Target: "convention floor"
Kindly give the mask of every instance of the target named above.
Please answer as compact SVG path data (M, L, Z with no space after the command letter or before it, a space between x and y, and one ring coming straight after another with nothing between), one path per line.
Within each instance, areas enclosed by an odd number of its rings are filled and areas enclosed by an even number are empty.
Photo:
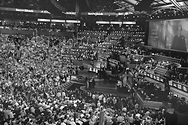
M106 81L95 78L97 79L95 79L96 83L95 88L94 88L90 90L86 90L88 91L95 92L99 92L109 94L117 95L122 97L126 97L130 95L118 92L118 90L116 88L116 83L113 81ZM80 88L85 90L85 86L83 86Z
M99 92L103 93L116 95L120 96L124 96L125 97L129 96L128 94L118 92L116 88L116 84L117 84L115 80L109 80L105 81L104 79L99 79L97 75L94 73L93 73L86 71L82 71L78 72L79 76L78 74L79 78L81 75L83 78L79 79L75 77L77 76L73 77L72 81L74 84L78 84L80 85L82 90L90 91L95 92ZM84 78L89 76L90 76L91 78L91 76L95 78L95 88L88 90L85 89L85 83Z
M79 71L77 76L74 76L74 77L71 81L75 84L79 85L82 90L90 91L95 92L99 92L103 93L116 95L120 96L124 96L125 97L130 96L127 94L121 93L117 91L116 87L117 81L113 80L109 80L105 81L103 79L99 79L97 75L95 74L97 73L92 72L88 72L88 71L87 67L85 70ZM85 77L89 78L94 77L95 79L96 85L95 83L95 88L88 90L85 89ZM82 62L84 61L81 62L85 64L83 65L95 65L96 68L97 62L86 61ZM80 65L79 63L78 65Z

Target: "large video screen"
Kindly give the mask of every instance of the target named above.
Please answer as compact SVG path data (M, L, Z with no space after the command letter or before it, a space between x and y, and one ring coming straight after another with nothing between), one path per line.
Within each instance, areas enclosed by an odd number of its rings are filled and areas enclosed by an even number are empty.
M176 19L172 20L160 20L150 21L149 24L149 30L148 41L148 45L149 45L156 48L165 49L170 49L182 51L188 51L188 19Z

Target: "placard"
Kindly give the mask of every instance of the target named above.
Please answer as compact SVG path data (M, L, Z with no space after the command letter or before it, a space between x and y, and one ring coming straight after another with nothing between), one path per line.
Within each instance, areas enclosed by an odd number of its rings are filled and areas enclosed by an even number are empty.
M183 91L188 92L186 87L184 85L183 87Z
M169 81L169 85L172 86L173 84L173 82L171 81Z
M179 83L178 85L178 89L182 89L182 87Z
M177 87L177 85L174 81L173 83L173 86L176 87Z

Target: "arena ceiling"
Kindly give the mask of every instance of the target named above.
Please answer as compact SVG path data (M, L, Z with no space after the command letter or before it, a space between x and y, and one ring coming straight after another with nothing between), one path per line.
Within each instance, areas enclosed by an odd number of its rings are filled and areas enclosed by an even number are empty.
M179 11L188 11L188 0L118 0L113 3L115 3L121 8L116 9L117 12L117 10L121 11L126 10L134 12L144 12L150 14L158 10L171 9L173 9Z
M1 0L0 5L0 7L6 7L17 8L26 9L45 10L43 9L48 10L51 8L50 12L52 12L55 8L60 11L63 12L74 12L79 10L81 12L131 12L135 14L145 13L150 15L156 11L164 10L167 9L171 9L183 12L188 10L188 0ZM52 6L54 7L52 10Z

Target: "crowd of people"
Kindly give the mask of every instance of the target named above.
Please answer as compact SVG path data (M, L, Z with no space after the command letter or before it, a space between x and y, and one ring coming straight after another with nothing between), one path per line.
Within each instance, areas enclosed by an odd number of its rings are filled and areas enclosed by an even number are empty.
M138 103L135 97L121 97L109 94L98 93L85 91L79 89L69 90L65 90L62 85L71 80L71 75L75 74L80 70L81 70L79 66L75 66L73 60L97 60L97 54L101 52L105 52L109 50L112 53L117 53L113 56L118 59L118 55L125 55L129 64L136 57L133 55L151 55L153 52L138 47L126 46L121 47L113 45L107 49L99 51L99 47L103 44L97 41L101 39L95 36L94 40L87 34L82 33L82 38L84 34L86 38L81 41L74 42L74 38L69 38L53 36L48 36L40 35L42 36L10 35L1 34L0 39L0 52L1 56L0 69L0 97L1 95L0 104L0 120L1 124L10 125L24 124L49 125L62 125L66 124L71 125L76 124L80 125L85 124L101 124L101 121L107 125L125 124L129 125L160 124L164 124L165 120L165 110L161 108L162 109L157 110L144 108L138 105ZM168 62L164 62L152 60L138 65L145 70L154 69L158 66L165 68L167 68ZM122 43L115 39L105 36L104 42L113 41L117 41L111 43ZM184 74L174 78L175 80L185 78L184 83L187 84L186 79L187 79L186 74ZM137 73L137 69L132 72ZM160 55L162 53L154 53ZM76 56L69 56L72 54Z
M124 55L127 60L116 65L108 65L108 69L115 75L122 71L122 67L135 62L135 58L138 54L142 56L161 55L171 57L181 60L181 65L186 66L188 61L186 56L182 56L161 50L157 51L143 47L130 46L125 43L139 43L144 42L145 34L144 28L138 25L106 25L95 24L93 19L100 20L101 16L92 16L89 18L92 24L84 23L77 24L77 30L74 24L66 23L38 22L22 21L14 23L7 21L0 21L1 28L9 30L31 30L36 32L36 35L24 35L18 34L14 35L0 34L0 124L5 125L105 125L165 125L166 110L162 108L156 110L142 107L132 93L130 97L120 97L116 95L107 94L95 92L85 91L78 88L69 90L66 90L63 85L71 80L71 76L76 74L83 68L74 64L75 59L77 61L89 60L94 61L98 59L98 54L109 54L114 60L120 60L119 55ZM130 70L136 78L140 79L142 84L133 83L135 88L143 94L146 100L158 101L157 96L147 92L143 89L150 89L161 90L152 84L145 81L143 76L139 74L139 70L150 71L154 70L159 67L169 70L168 74L169 80L173 80L188 85L188 81L187 72L181 72L176 65L172 65L167 61L158 61L151 59L144 62L140 61L142 63L137 63L138 67ZM39 10L42 1L33 2L32 0L22 2L15 0L2 0L0 6L32 9ZM113 0L94 0L89 3L94 6L90 8L92 12L98 12L109 11L116 9L116 3L112 7ZM183 112L187 112L186 107L188 104L187 100L172 96L169 97L168 101L175 105L176 109L180 109ZM78 29L78 34L73 37L68 38L52 35L53 33L64 32L69 32L76 33ZM52 34L48 36L42 35L37 36L38 30ZM88 89L94 88L95 84L94 78L91 80L92 84L88 84ZM117 16L105 16L106 20L116 20ZM3 17L7 13L12 16L17 14L11 11L11 13L2 11ZM106 69L102 69L98 74L103 74ZM28 14L23 13L17 15L24 15L29 18ZM120 46L112 45L120 42ZM43 5L49 5L48 2L44 2ZM106 42L111 44L109 45L101 44ZM36 13L32 14L35 18ZM76 40L75 36L80 38ZM106 78L103 75L99 77Z
M158 101L162 99L163 101L167 101L171 103L173 108L182 113L187 113L188 110L187 109L188 102L186 98L180 96L180 97L175 94L171 92L168 85L165 86L168 88L164 88L160 86L153 84L149 83L152 82L145 79L143 78L149 77L143 72L149 72L154 74L154 72L157 67L161 67L166 70L167 70L166 75L166 79L163 79L163 83L173 80L173 81L180 82L183 84L187 85L187 76L186 72L182 72L178 70L178 66L180 65L174 65L176 64L166 61L155 60L151 58L150 58L139 64L134 68L128 70L133 74L134 79L135 79L132 86L135 86L136 90L140 91L146 100L151 100ZM133 47L128 49L132 52L126 52L125 55L131 59L131 53L134 53L142 55L152 55L151 51L140 49L140 47L136 47L136 48ZM155 97L155 94L154 94L156 90L160 92L162 94L157 94ZM146 88L148 88L148 84L151 88L149 89L151 93L148 93L148 92ZM152 54L161 55L158 53L154 53ZM162 76L163 78L165 77L163 76ZM140 89L143 88L145 89ZM161 99L158 98L160 97Z
M67 31L70 32L74 32L75 28L74 30L74 24L61 24L46 22L42 22L30 21L26 21L14 22L7 20L5 20L0 22L1 28L5 29L14 30L24 30L29 31L36 30L40 31L55 32L63 32Z
M157 110L141 109L138 105L137 101L132 98L124 98L118 97L111 95L99 93L92 93L84 91L78 89L74 90L62 90L62 87L55 88L51 86L49 87L41 88L45 89L43 93L39 86L35 86L31 88L15 89L14 95L9 95L7 94L1 98L1 124L11 125L24 124L32 125L34 124L39 125L37 124L52 125L64 125L66 124L71 125L80 124L78 125L87 124L99 124L101 121L101 119L105 119L105 124L118 124L122 123L129 124L134 124L138 125L142 122L147 122L147 124L153 124L154 122L159 123L159 122L164 123L164 110ZM28 90L34 93L29 97L28 101L24 95ZM105 116L101 117L102 112L104 112Z
M142 108L138 106L138 103L135 98L127 97L120 97L109 94L93 93L78 89L74 90L66 90L61 86L66 82L67 82L71 75L80 69L74 65L71 59L61 55L63 53L70 50L63 47L71 43L63 37L62 38L53 36L36 36L38 37L19 35L1 35L1 75L1 91L0 108L1 118L0 122L5 125L30 124L36 124L56 125L61 124L98 124L101 122L105 122L105 124L138 124L146 122L149 124L160 123L158 122L164 123L164 110L154 110ZM105 115L100 115L104 113Z
M183 62L186 62L186 57L184 58L183 56L181 57L177 54L170 55L164 52L154 52L151 50L145 49L147 48L132 46L134 47L128 47L125 52L122 53L127 57L127 58L130 62L136 57L133 55L141 55L146 57L145 60L143 57L142 63L139 64L139 67L144 70L147 71L155 71L156 68L159 67L164 70L167 70L166 74L163 74L167 76L169 80L173 80L177 82L180 82L187 85L188 84L187 81L188 80L187 73L187 68L183 66L182 66L181 61L178 63L171 62L163 60L156 60L153 58L149 58L147 59L147 56L151 56L150 57L153 55L171 57L175 59L184 60ZM181 67L183 67L184 70L181 70Z
M60 55L65 51L66 51L66 48L60 47L67 42L65 38L51 37L44 36L34 37L19 36L17 35L13 36L5 35L1 35L1 61L2 59L1 66L1 75L2 79L7 80L12 84L16 82L20 84L31 81L32 82L36 83L42 80L45 80L45 78L51 79L51 81L57 79L57 83L61 78L66 78L67 74L69 74L71 67L72 64L70 59L66 59ZM69 66L67 65L63 65L65 64L69 64ZM58 76L60 78L55 78Z

